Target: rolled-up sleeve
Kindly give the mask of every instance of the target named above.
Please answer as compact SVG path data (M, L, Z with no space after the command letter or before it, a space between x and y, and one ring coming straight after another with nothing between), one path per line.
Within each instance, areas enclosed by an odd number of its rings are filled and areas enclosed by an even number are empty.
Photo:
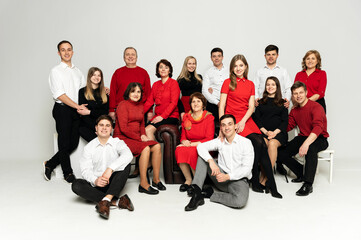
M49 76L49 83L53 98L56 99L60 96L64 94L65 94L65 90L62 82L60 78L61 76L59 72L57 71L58 70L52 69Z
M116 150L119 155L119 157L117 158L109 164L109 168L110 168L114 171L120 171L124 170L127 165L132 161L133 157L132 153L128 147L124 142L124 141L121 140L117 143Z

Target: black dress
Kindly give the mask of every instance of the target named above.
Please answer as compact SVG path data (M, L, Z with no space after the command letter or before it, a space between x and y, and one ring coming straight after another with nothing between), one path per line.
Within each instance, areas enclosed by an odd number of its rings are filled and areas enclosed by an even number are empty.
M283 105L279 106L274 103L274 98L268 98L265 104L259 104L255 111L253 115L253 119L257 125L260 129L263 127L269 131L273 131L278 129L282 131L276 135L275 139L279 141L283 145L287 143L288 139L287 129L288 121L288 110ZM267 136L263 134L266 139Z
M87 100L85 97L85 91L86 87L79 89L79 105L84 104L88 104L87 107L90 111L90 115L81 115L81 119L79 131L81 137L82 137L88 142L92 140L97 136L95 133L95 129L96 119L100 116L105 114L106 116L109 112L109 98L107 94L107 102L103 104L103 103L99 90L99 88L93 90L93 95L95 99L96 100Z

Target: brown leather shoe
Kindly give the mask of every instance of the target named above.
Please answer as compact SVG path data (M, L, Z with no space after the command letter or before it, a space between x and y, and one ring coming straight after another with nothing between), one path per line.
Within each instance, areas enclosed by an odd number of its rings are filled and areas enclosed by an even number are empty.
M106 218L104 219L108 219L109 218L110 208L109 210L110 204L110 202L105 200L103 200L98 203L96 208L101 217Z
M134 207L130 199L126 193L125 195L119 198L119 200L118 207L122 209L128 209L130 211L134 211Z

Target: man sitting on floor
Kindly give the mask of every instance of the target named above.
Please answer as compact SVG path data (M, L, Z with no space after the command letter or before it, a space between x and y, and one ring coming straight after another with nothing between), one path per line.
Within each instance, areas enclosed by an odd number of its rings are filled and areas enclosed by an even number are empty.
M125 185L130 171L130 163L133 157L131 151L123 141L110 136L112 131L112 117L105 115L101 115L96 122L96 132L98 137L87 144L84 148L83 156L80 161L81 172L84 179L76 179L72 184L72 189L74 193L87 200L92 201L97 203L96 208L101 217L108 219L109 217L110 206L118 206L119 208L126 209L133 211L134 209L133 205L129 198L126 194L118 199L121 191Z
M318 159L318 152L327 149L328 145L327 139L329 135L327 131L327 121L324 109L320 104L307 98L307 89L304 83L297 81L291 86L292 95L295 106L291 111L289 115L289 121L287 131L289 131L298 126L300 131L299 135L297 136L284 147L279 149L278 162L286 165L297 177L291 181L297 183L304 182L301 188L295 194L299 196L306 196L313 192L312 184L313 184L317 167ZM298 153L300 157L305 156L305 168L303 171L303 165L293 158Z
M210 197L210 201L220 203L233 208L241 208L245 206L247 202L249 194L249 185L247 179L251 179L252 173L251 174L254 158L254 152L252 144L250 140L237 134L235 130L236 120L234 116L229 114L225 114L220 119L220 128L226 139L217 138L210 141L199 144L197 147L199 157L197 163L195 175L191 186L193 189L192 197L189 203L185 208L185 211L195 210L199 206L204 204L204 197ZM214 192L211 187L202 192L202 188L207 174L207 172L216 186L222 192ZM218 151L218 164L209 153L211 151Z

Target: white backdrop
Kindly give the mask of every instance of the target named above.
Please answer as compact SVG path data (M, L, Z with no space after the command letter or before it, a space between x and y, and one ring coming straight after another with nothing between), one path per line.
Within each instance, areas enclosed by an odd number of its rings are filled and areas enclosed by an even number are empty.
M133 46L138 50L138 65L146 69L154 83L156 62L163 57L170 60L174 68L174 79L178 75L185 57L189 55L195 56L198 61L198 72L202 74L211 66L210 51L213 47L221 47L224 51L226 66L234 55L240 53L245 55L250 66L249 80L253 79L256 70L264 65L264 48L269 44L275 44L281 49L278 63L288 69L292 79L301 68L301 60L307 50L316 49L321 53L323 69L327 72L328 80L326 98L330 147L336 150L336 159L360 158L356 148L361 133L359 125L360 113L360 77L357 73L360 66L361 46L361 1L355 0L331 1L325 0L317 1L313 0L295 1L268 0L248 1L185 0L181 1L165 0L142 1L138 0L127 1L67 0L60 1L40 0L27 1L9 0L0 0L0 62L1 74L0 103L1 108L0 127L1 131L0 146L1 151L0 160L45 160L51 157L53 152L53 136L55 125L51 113L53 103L48 84L48 75L51 68L60 62L56 47L58 42L64 39L71 41L74 47L73 63L86 75L90 66L99 66L104 72L106 85L109 86L112 73L119 67L124 65L122 54L124 47Z

